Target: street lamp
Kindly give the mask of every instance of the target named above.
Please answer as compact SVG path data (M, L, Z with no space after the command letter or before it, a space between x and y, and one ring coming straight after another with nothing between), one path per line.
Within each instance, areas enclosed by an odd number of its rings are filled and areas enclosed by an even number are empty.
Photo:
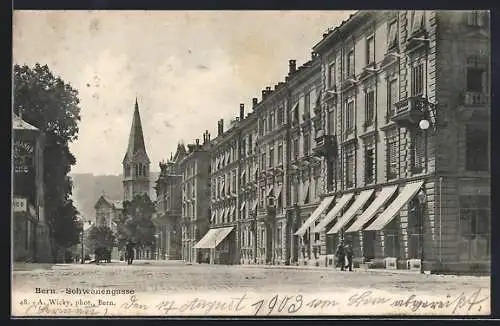
M424 274L424 227L425 221L424 219L425 215L425 211L426 195L424 191L420 190L417 196L419 204L418 207L418 211L420 219L420 232L421 236L420 257L420 273Z

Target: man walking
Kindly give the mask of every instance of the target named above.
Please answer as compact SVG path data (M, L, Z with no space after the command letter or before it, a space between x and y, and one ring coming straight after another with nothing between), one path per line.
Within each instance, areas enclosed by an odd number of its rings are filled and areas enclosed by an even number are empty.
M343 241L341 241L337 248L336 252L337 260L337 264L340 264L341 271L344 271L345 267L345 254L344 245Z
M352 272L353 262L353 251L350 243L348 242L347 242L344 249L345 255L347 259L347 266L350 272L351 270Z

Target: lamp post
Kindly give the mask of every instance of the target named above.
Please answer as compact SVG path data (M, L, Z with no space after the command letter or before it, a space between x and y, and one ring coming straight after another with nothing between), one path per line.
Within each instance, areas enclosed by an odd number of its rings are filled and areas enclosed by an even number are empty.
M425 214L425 210L426 196L423 190L420 190L418 194L418 200L419 204L418 207L418 211L420 219L420 231L421 237L420 256L420 273L423 274L424 272L424 234Z

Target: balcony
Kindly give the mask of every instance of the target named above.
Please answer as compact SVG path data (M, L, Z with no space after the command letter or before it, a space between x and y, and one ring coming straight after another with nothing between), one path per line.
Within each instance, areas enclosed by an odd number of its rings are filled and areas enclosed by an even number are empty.
M319 133L315 140L316 142L316 147L312 149L315 156L323 157L327 157L335 153L336 153L337 148L337 144L335 135L324 135L324 133Z
M406 51L408 52L412 52L422 47L426 48L429 46L430 40L426 37L428 37L428 34L426 30L422 28L419 29L415 31L413 31L407 41L406 46Z
M394 105L395 106L394 110L390 116L390 119L400 126L402 127L409 128L414 126L418 124L423 117L422 105L426 105L426 101L423 97L419 96L414 96L402 100Z
M490 116L489 108L490 100L489 95L483 92L476 92L466 91L461 94L460 106L459 104L458 113L460 114L461 118L467 120L472 118L476 119L480 119L489 120Z

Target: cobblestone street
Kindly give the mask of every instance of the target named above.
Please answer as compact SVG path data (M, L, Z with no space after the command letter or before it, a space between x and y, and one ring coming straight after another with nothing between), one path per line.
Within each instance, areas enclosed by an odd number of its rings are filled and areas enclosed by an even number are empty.
M207 291L242 292L246 291L279 292L286 291L308 293L331 291L338 292L359 289L374 289L403 294L410 293L440 293L444 294L465 291L473 291L479 288L490 291L490 277L442 275L423 275L418 273L377 270L346 272L324 268L308 269L257 266L187 265L181 262L138 261L129 266L121 262L100 265L88 264L60 264L52 266L44 265L40 266L32 265L13 272L13 289L21 291L32 291L37 287L60 289L68 287L83 287L87 288L106 287L133 289L137 292L158 293L194 291Z

